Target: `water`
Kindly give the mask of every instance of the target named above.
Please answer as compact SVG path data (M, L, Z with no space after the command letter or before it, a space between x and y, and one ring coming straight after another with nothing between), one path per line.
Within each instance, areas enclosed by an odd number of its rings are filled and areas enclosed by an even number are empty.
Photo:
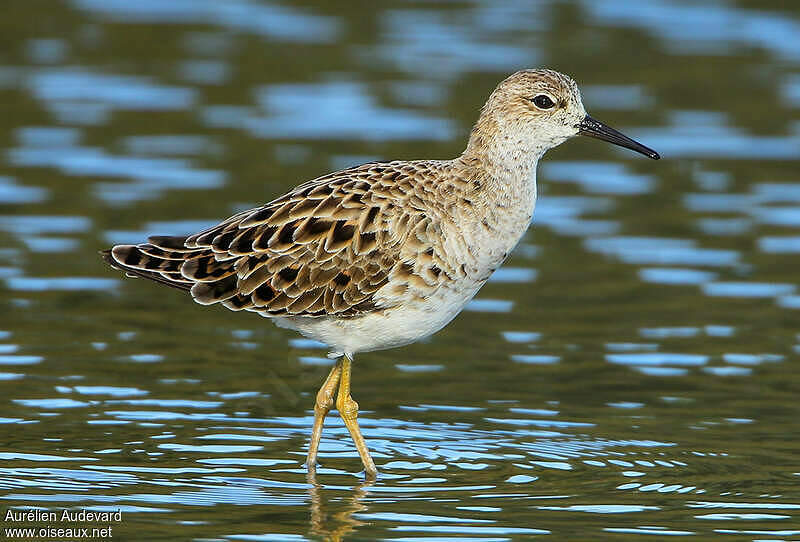
M796 268L800 242L800 116L800 8L784 2L650 0L638 3L607 0L330 5L322 2L70 0L47 7L11 1L0 24L5 43L0 61L0 421L0 509L122 511L122 521L52 523L51 527L113 527L113 539L142 540L572 540L637 540L684 536L700 540L800 540L799 404L800 306ZM374 159L451 157L460 152L479 106L500 78L517 69L541 64L573 74L584 89L588 111L663 153L660 163L593 141L572 141L549 153L540 169L540 199L532 227L512 256L456 321L431 339L402 349L358 356L353 393L361 406L361 424L382 476L364 483L358 458L340 419L333 413L326 424L317 476L310 479L302 465L312 420L313 397L330 364L322 347L250 315L199 307L179 294L111 272L95 251L152 234L187 234L335 168ZM47 522L6 520L2 527L45 527Z

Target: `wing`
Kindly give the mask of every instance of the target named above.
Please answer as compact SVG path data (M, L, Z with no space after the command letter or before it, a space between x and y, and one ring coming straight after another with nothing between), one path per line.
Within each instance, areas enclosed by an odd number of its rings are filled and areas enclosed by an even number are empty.
M325 176L301 185L289 193L260 207L240 213L215 226L188 237L151 237L148 243L137 245L118 245L103 254L107 262L131 275L149 279L190 292L195 301L202 304L221 303L232 310L251 310L270 316L352 316L389 307L410 288L430 288L436 286L440 270L431 245L437 229L414 185L420 174L420 167L407 162L367 164Z

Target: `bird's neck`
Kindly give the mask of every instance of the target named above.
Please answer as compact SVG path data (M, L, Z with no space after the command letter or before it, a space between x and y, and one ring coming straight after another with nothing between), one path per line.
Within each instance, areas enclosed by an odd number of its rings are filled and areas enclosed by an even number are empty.
M498 120L483 113L472 130L466 149L459 158L463 163L477 165L493 177L506 183L519 184L535 183L535 173L538 161L550 146L534 137L534 134L527 133L523 126L501 126Z
M467 148L452 164L459 170L459 177L468 181L464 186L464 192L461 196L471 202L472 210L480 216L480 220L472 220L476 230L470 234L477 239L485 238L486 243L492 250L481 256L490 267L498 265L526 230L533 213L537 196L536 169L538 161L548 147L540 147L536 139L525 133L522 126L498 126L496 121L482 115L472 132Z
M459 256L467 264L467 273L481 284L503 262L527 229L533 213L537 194L536 179L536 168L539 157L545 152L532 147L517 136L520 132L509 132L484 125L479 121L472 133L466 150L451 163L456 173L455 177L465 181L453 195L456 199L449 211L458 230L470 240L468 250ZM466 200L468 205L461 205Z

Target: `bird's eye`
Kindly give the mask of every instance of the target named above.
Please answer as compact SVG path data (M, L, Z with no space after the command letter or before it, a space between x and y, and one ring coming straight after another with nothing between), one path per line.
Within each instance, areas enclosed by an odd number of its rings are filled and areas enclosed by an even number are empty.
M537 107L541 109L548 109L552 108L555 104L552 99L548 96L544 94L536 95L532 100L533 104Z

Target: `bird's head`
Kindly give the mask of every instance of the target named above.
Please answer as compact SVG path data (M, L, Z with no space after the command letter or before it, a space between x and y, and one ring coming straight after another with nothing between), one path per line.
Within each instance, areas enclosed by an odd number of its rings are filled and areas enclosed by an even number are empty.
M522 150L531 151L540 155L576 135L584 135L596 138L631 149L654 159L661 158L658 153L588 115L583 105L580 92L576 84L570 77L555 71L546 69L530 69L516 72L501 82L493 92L482 109L481 116L473 132L473 138L479 138Z

